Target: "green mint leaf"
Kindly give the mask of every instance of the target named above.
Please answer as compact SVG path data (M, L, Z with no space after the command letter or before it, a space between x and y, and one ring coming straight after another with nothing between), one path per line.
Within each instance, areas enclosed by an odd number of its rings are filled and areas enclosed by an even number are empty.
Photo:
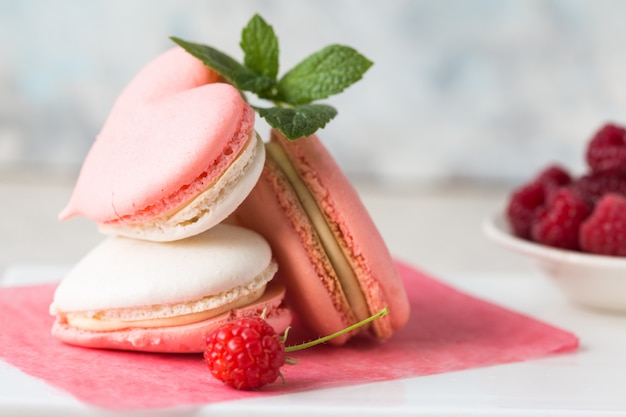
M267 91L271 91L277 82L273 79L252 74L250 72L236 73L233 82L233 84L240 90L253 92L263 99Z
M207 66L213 69L240 90L249 91L256 93L262 92L272 88L275 84L275 80L267 77L257 75L228 55L214 48L204 45L186 41L175 37L169 38L184 49L189 53L200 60Z
M373 63L350 47L341 45L331 45L307 57L278 80L279 64L279 52L278 39L272 27L259 15L255 14L242 31L240 45L244 53L244 60L243 64L226 54L208 46L186 41L176 37L169 38L218 73L228 82L235 86L246 100L244 91L252 92L262 99L270 101L276 107L268 108L255 107L256 112L267 121L270 126L279 130L290 140L312 135L336 116L337 112L332 106L312 103L341 92L360 79Z
M264 19L256 13L249 22L242 32L240 46L244 52L244 65L249 69L256 74L273 79L277 78L279 67L279 54L278 39L274 32L273 28L263 20Z
M363 75L373 63L350 47L339 45L330 45L306 58L283 76L277 86L277 99L294 105L310 103L315 100L322 99L341 92L352 84L361 79Z
M305 104L296 106L292 108L275 107L269 108L256 108L259 115L265 119L269 125L281 131L289 140L293 140L311 135L324 126L337 115L337 110L328 105L320 104Z
M204 45L183 40L176 37L170 37L171 40L180 46L192 55L200 60L206 65L212 68L229 81L233 81L238 75L249 71L245 67L225 53L221 52L214 48Z

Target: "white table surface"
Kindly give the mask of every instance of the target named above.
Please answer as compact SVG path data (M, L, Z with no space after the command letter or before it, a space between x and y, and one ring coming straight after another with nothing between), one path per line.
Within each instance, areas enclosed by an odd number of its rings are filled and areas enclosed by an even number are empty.
M578 352L558 355L530 361L408 379L216 404L198 408L129 414L165 416L253 415L258 416L360 415L469 416L626 416L626 315L614 315L587 310L572 305L524 259L495 246L482 235L480 225L484 217L501 208L507 190L472 186L448 186L435 189L383 189L360 185L359 190L394 255L467 292L574 332L581 338L581 347ZM17 183L0 182L0 194L11 197L0 209L0 285L17 285L58 278L67 268L101 239L89 221L76 220L60 224L54 217L69 195L71 187L64 182L41 183L25 181ZM0 416L98 416L121 415L92 408L77 401L65 393L27 375L5 363L0 361Z

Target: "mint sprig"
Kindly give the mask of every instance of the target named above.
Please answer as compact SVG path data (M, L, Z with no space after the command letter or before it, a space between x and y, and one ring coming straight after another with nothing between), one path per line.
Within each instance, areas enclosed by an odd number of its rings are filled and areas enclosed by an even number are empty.
M320 51L309 56L284 75L277 85L277 97L281 100L294 104L307 104L315 100L323 99L341 92L355 82L359 80L372 63L352 48L340 45L330 45Z
M349 46L335 44L330 45L307 57L279 78L279 43L273 29L260 15L255 14L242 31L240 45L244 53L243 63L212 47L187 41L174 37L169 38L218 73L241 92L244 99L246 91L272 103L271 107L254 107L258 114L265 119L270 126L279 130L290 140L311 135L324 126L337 115L337 110L332 106L313 102L339 93L360 79L373 63Z
M246 27L242 30L240 46L244 52L244 66L248 68L256 74L268 77L275 80L278 74L279 68L279 50L278 39L275 34L272 27L265 22L259 15L255 15L249 22Z
M269 125L279 129L288 139L293 140L300 137L309 136L315 133L319 128L323 128L326 124L336 116L337 110L331 106L323 104L303 104L292 107L287 107L255 108L261 117L265 118Z

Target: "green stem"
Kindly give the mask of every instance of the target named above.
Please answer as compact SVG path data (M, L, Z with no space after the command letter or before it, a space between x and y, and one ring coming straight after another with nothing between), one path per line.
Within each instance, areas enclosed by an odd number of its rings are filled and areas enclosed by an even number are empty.
M355 329L386 315L389 311L388 307L385 307L377 313L367 318L344 329L327 336L319 338L315 340L300 344L291 346L285 347L285 352L291 352L295 351L300 350L314 346L318 344L324 343L329 340L349 332Z

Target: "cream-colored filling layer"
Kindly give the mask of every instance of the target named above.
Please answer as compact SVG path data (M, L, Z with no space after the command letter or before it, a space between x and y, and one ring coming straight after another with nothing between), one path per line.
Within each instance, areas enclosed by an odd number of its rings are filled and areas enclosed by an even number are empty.
M233 309L245 306L261 298L265 290L265 285L263 287L252 293L228 303L215 308L199 312L168 317L140 320L117 320L110 318L83 315L79 313L69 313L61 317L69 326L90 331L110 331L121 330L129 328L150 328L179 326L203 321L217 316Z
M238 156L216 181L208 185L190 202L156 218L138 223L107 223L98 225L100 232L107 234L115 234L156 241L167 241L185 238L202 231L226 218L240 204L257 182L263 167L265 156L263 142L255 131L251 131L249 140Z
M172 213L165 214L160 221L166 224L186 225L197 222L202 216L207 214L210 210L206 208L207 205L223 199L226 192L232 190L240 178L245 178L249 170L259 170L254 168L260 158L263 162L264 158L258 156L264 154L264 150L262 146L262 141L255 131L252 131L247 143L230 165L218 179L213 183L206 186L196 198L186 205L177 209ZM255 175L251 174L251 180L256 183Z
M320 239L322 245L339 281L340 285L353 312L358 320L362 320L370 316L369 308L354 272L348 261L346 255L339 244L326 219L311 193L282 148L277 143L269 142L266 146L267 155L285 175L295 192L306 214L309 218Z

